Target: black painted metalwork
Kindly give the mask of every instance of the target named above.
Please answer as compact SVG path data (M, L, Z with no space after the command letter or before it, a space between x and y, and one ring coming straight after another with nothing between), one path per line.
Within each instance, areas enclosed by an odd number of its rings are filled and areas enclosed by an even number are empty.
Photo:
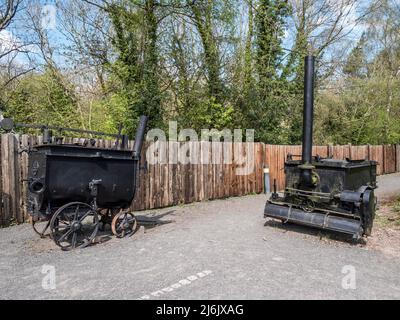
M147 116L141 116L138 126L133 151L127 149L128 141L127 136L121 134L122 128L115 134L69 128L59 128L42 125L15 124L9 119L4 119L0 124L2 128L9 131L16 127L23 127L40 129L43 134L43 144L29 147L27 203L28 211L32 216L34 230L42 237L48 235L48 229L53 240L64 250L68 250L85 247L93 241L96 236L100 221L111 224L112 230L118 237L134 234L136 223L133 213L129 212L129 208L134 198L137 184L140 156L147 124ZM94 139L86 140L81 144L62 144L62 137L53 138L52 129L61 132L76 132L94 135L110 136L117 138L114 148L94 148Z
M309 187L313 185L312 176L312 171L313 167L311 163L312 161L312 152L313 120L314 98L314 72L315 58L312 56L307 56L304 60L305 69L304 84L304 97L303 120L303 128L302 151L302 165L301 169L302 183L304 187Z
M312 159L312 149L313 141L312 143L313 131L313 120L314 98L314 70L315 58L312 56L307 56L304 61L305 65L304 90L304 98L303 121L303 127L302 158L303 164L311 163Z
M269 217L281 220L283 222L291 222L339 232L349 234L357 239L364 235L371 235L377 199L374 194L374 190L377 186L376 181L376 161L346 159L346 160L325 159L319 156L312 157L313 104L314 95L313 91L314 83L314 57L307 56L305 62L304 99L303 122L303 147L301 160L293 160L293 155L288 155L284 168L286 176L285 189L282 195L278 194L274 184L274 190L264 209L264 217Z

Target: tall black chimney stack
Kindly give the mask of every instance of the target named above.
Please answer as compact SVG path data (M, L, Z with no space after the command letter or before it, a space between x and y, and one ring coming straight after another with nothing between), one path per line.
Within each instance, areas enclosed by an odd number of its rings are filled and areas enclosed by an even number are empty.
M312 141L313 133L313 120L314 98L314 76L315 56L306 56L305 59L304 90L304 98L303 121L303 129L302 152L302 183L305 185L312 186L312 151L313 139Z
M313 141L312 143L313 129L313 120L314 98L314 71L315 57L311 56L306 56L305 59L304 91L304 98L303 121L303 130L302 153L302 160L303 164L310 163L312 162L312 149Z

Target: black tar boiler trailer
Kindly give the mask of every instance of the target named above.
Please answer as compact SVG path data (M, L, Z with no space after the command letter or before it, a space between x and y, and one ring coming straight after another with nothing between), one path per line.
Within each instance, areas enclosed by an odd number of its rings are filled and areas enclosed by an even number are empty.
M285 223L288 222L305 225L322 229L326 229L352 235L354 239L358 239L364 235L370 235L375 214L375 209L377 200L373 192L376 187L376 170L377 162L364 160L337 160L329 158L312 157L313 110L314 94L314 68L315 58L309 55L305 59L304 95L303 128L302 155L301 160L294 160L292 155L288 155L287 160L284 165L284 169L286 176L285 189L282 197L276 192L276 185L274 181L274 190L265 207L264 216L278 219Z
M11 119L3 119L1 123L2 128L9 131L18 126L41 129L43 134L43 142L39 145L29 147L27 204L29 213L32 217L32 224L35 231L42 237L49 235L62 250L68 250L85 247L94 240L98 231L100 222L111 225L112 232L118 237L132 235L136 230L137 222L135 217L129 209L135 194L138 177L140 156L148 117L142 116L137 129L133 151L127 148L127 136L121 134L121 129L118 134L109 134L98 132L67 128L58 128L41 125L14 124ZM69 131L117 137L114 148L94 148L95 139L86 139L82 144L62 144L62 137L52 137L51 130L55 130L59 132Z

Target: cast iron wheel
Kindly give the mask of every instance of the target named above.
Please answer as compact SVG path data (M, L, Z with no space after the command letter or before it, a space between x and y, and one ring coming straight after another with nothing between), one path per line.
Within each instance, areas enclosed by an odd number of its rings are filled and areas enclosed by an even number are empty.
M50 219L46 220L40 219L36 220L32 220L32 226L34 231L42 238L44 238L50 236L50 232L49 227L50 223Z
M135 233L137 226L137 222L136 218L131 212L127 211L122 211L117 214L113 218L111 226L113 234L117 237L120 238L133 235Z
M366 236L370 236L372 232L373 223L375 216L376 206L377 200L374 194L374 190L369 189L364 192L362 199L362 218L364 233Z
M53 216L50 222L50 226L51 236L54 241L61 249L66 251L78 248L84 248L92 242L96 236L99 226L99 219L97 211L95 210L88 204L79 202L72 202L60 207Z

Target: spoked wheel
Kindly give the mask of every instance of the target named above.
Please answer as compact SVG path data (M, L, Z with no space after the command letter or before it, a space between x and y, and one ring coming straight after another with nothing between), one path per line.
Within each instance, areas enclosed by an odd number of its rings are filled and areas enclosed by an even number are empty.
M58 246L59 246L64 250L71 250L75 248L84 248L92 242L96 236L99 226L99 219L97 211L95 210L88 204L79 202L72 202L61 207L55 212L50 222L50 229L52 238Z
M137 226L137 221L135 216L131 212L127 211L122 211L117 214L113 218L111 226L113 234L117 237L120 238L133 235L135 233Z
M49 230L50 223L50 219L45 220L43 219L39 219L37 220L32 220L32 226L34 231L42 238L44 238L50 236L50 228Z

